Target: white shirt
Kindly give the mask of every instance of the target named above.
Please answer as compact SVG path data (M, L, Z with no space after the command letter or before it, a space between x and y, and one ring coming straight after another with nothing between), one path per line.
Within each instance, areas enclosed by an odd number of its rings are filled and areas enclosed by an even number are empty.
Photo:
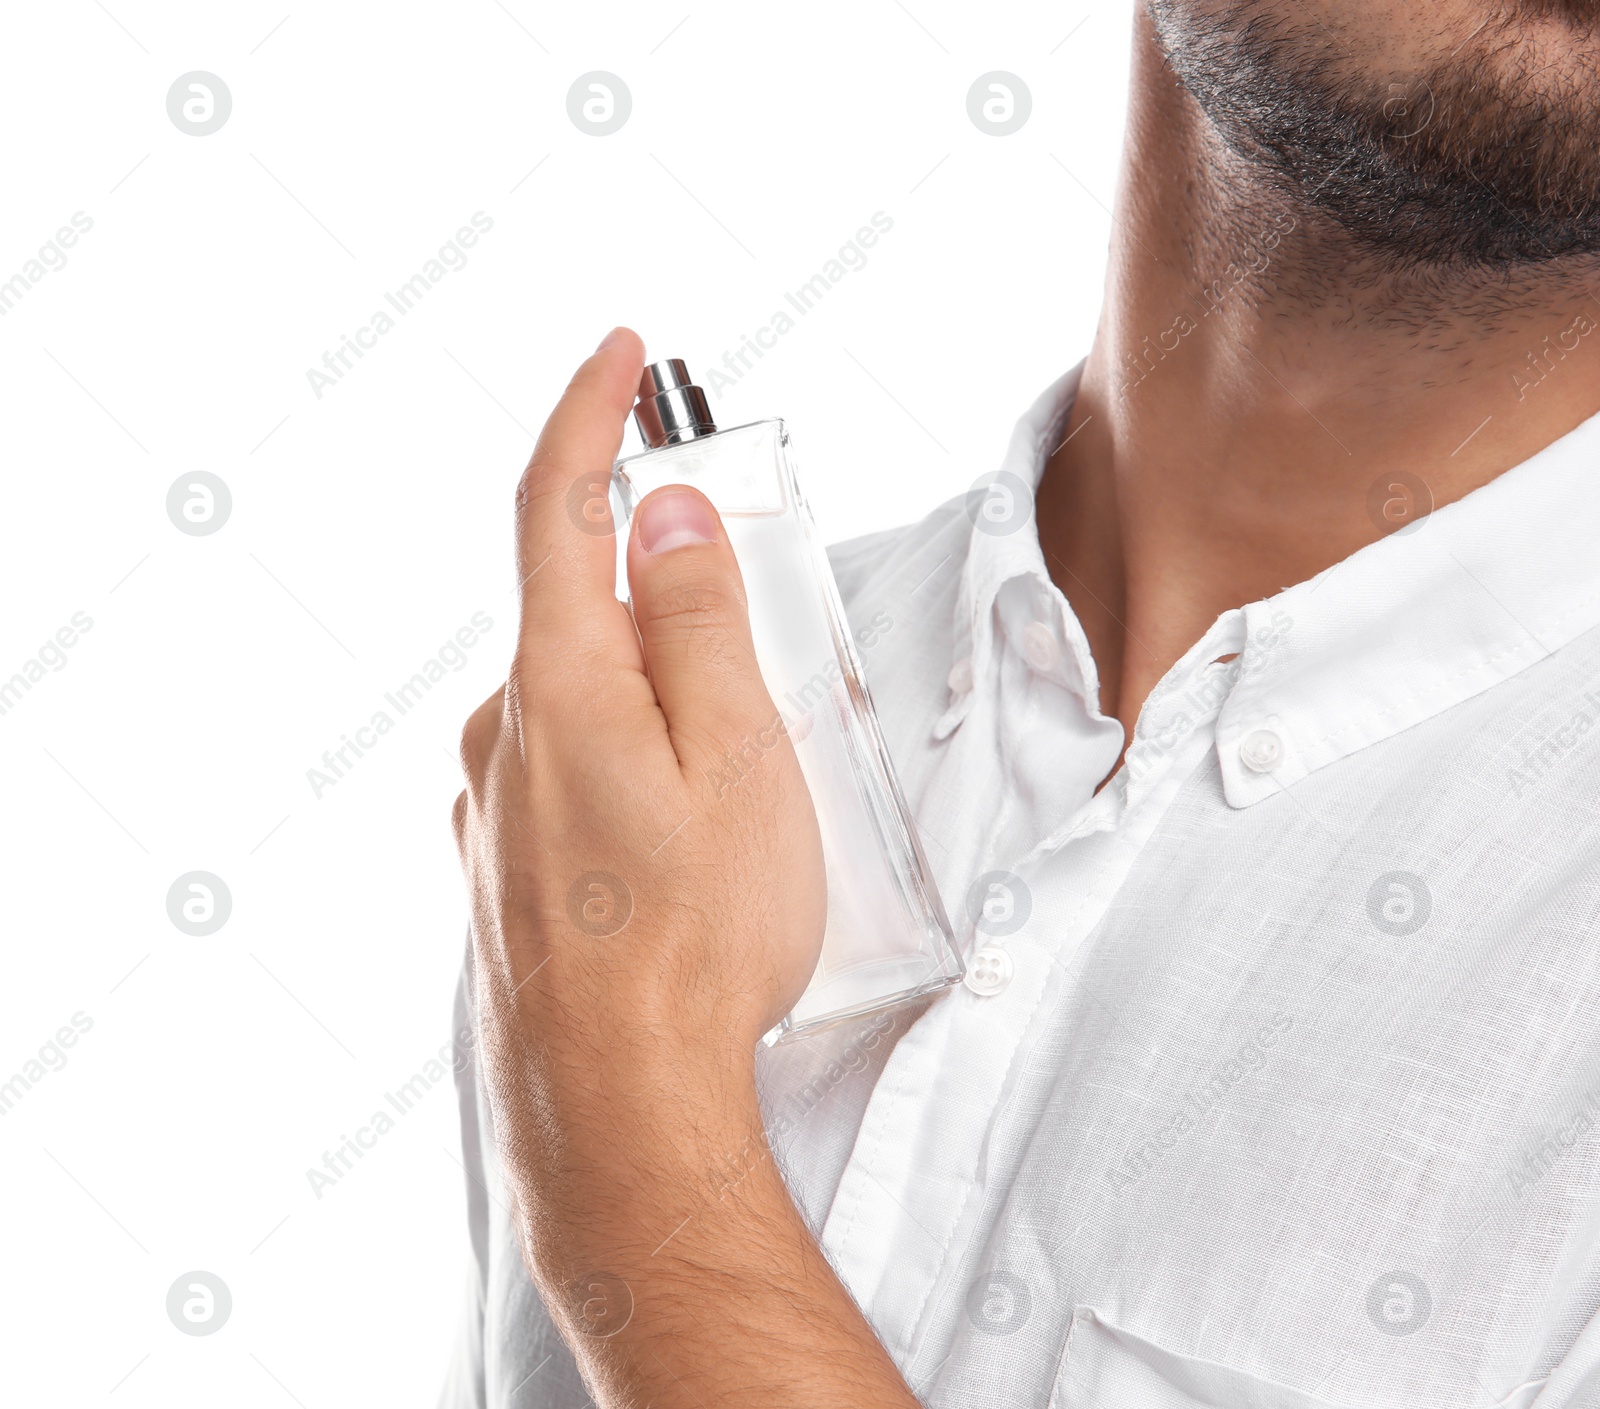
M919 1397L932 1407L1530 1406L1579 1409L1600 1403L1600 952L1600 417L1479 490L1273 598L1225 613L1149 695L1125 767L1096 795L1119 753L1122 729L1097 709L1098 677L1081 627L1046 571L1031 515L1031 491L1070 411L1077 372L1052 385L1018 426L995 489L950 502L917 525L844 544L832 556L850 616L891 619L864 661L887 740L975 979L928 1004L762 1052L760 1075L770 1134L791 1188L832 1262ZM571 1360L540 1308L509 1227L469 1070L463 1095L475 1270L467 1335L446 1405L553 1406L588 1402Z

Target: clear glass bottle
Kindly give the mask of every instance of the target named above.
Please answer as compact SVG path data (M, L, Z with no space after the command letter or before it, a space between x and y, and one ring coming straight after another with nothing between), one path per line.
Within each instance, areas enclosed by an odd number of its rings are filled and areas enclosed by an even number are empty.
M961 957L884 743L831 571L798 484L787 431L779 418L717 430L702 390L692 384L682 360L655 362L645 369L634 417L649 450L616 461L610 487L619 547L619 590L626 595L625 548L633 511L646 494L664 484L688 484L705 493L721 514L744 579L758 664L794 747L818 816L828 887L827 923L820 963L800 1002L766 1040L779 1041L954 985L964 976Z

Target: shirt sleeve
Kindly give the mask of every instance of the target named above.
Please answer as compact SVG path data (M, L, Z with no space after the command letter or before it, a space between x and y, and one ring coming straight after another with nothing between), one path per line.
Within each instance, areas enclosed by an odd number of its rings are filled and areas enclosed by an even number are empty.
M1586 1409L1600 1398L1600 1314L1588 1321L1567 1353L1542 1383L1524 1388L1538 1390L1531 1401L1518 1397L1518 1391L1501 1402L1511 1405L1530 1404L1530 1409Z
M474 1034L475 1021L471 987L471 933L468 929L466 954L456 987L453 1016L453 1066L460 1118L461 1145L460 1158L465 1172L470 1257L461 1322L438 1409L486 1409L484 1349L485 1301L488 1268L487 1241L489 1231L478 1110L478 1090Z
M478 1078L471 932L454 1000L454 1063L461 1127L461 1158L466 1184L470 1256L461 1323L438 1409L575 1409L592 1405L572 1354L557 1331L527 1271L509 1211L495 1151L492 1118Z

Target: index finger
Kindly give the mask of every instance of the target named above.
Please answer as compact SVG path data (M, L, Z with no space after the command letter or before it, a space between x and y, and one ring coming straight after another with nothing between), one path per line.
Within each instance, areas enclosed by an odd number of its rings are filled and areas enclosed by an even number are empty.
M643 371L643 343L634 331L618 326L580 367L544 425L518 487L516 499L516 553L521 609L520 642L545 642L587 634L598 643L627 620L615 598L616 549L608 498L611 471Z

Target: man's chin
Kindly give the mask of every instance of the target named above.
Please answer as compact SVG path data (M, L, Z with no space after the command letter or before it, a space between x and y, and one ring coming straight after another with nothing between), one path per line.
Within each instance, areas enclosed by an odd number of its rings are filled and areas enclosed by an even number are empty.
M1338 41L1266 4L1199 9L1164 0L1152 0L1151 10L1168 62L1230 148L1292 198L1330 217L1358 246L1392 267L1449 266L1508 269L1600 252L1600 153L1592 134L1600 130L1600 41L1520 33L1504 20L1488 21L1454 55L1442 54L1416 77L1373 81L1383 62L1383 36L1343 27ZM1532 9L1581 13L1592 25L1595 5L1531 5ZM1371 47L1373 63L1352 65L1350 43Z

